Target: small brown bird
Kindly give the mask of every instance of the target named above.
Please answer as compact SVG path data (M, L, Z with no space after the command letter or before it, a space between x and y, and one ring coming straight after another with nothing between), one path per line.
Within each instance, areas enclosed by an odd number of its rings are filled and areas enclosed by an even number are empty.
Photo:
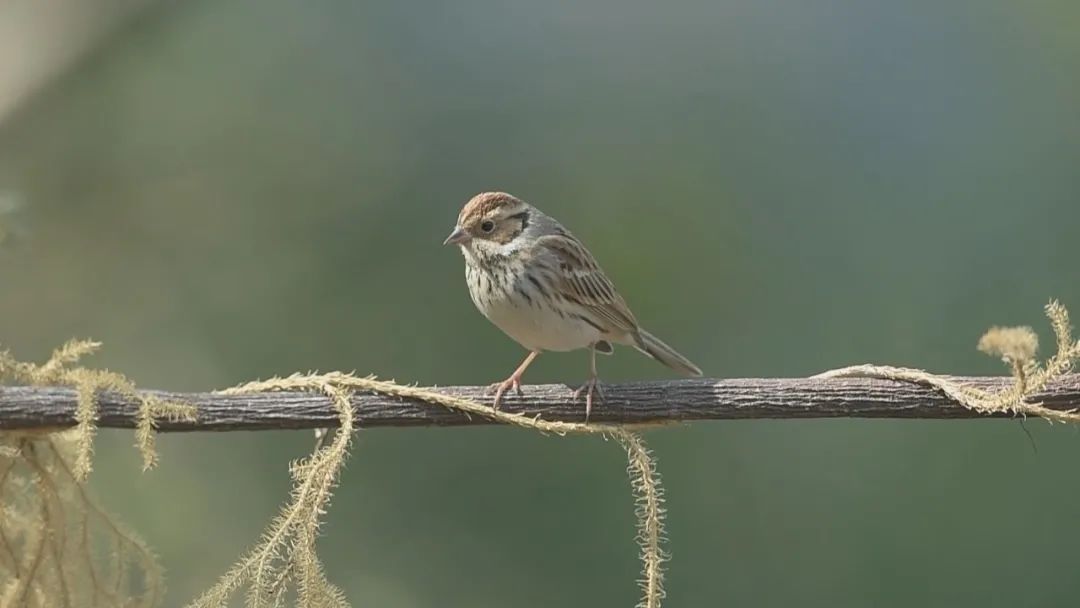
M493 384L494 406L497 410L506 391L512 389L521 395L521 378L528 367L542 351L566 351L590 348L590 379L574 393L576 399L584 391L586 395L586 421L591 413L594 392L597 388L596 353L612 354L614 343L632 346L674 370L689 376L700 376L702 372L696 365L654 336L641 328L625 302L585 246L558 222L534 207L507 193L488 192L477 195L467 202L460 213L455 228L443 244L459 245L466 261L466 278L473 303L489 320L530 352L518 368L504 381Z

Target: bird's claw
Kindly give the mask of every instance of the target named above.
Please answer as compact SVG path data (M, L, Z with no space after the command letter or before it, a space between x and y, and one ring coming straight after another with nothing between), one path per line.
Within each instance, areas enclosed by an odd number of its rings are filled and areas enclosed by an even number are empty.
M574 392L573 397L575 402L580 398L582 393L585 393L586 408L585 423L587 424L590 418L594 394L598 396L601 402L605 400L601 384L597 377L592 377Z
M488 390L488 394L494 393L494 398L493 407L496 411L500 409L502 398L507 390L513 390L519 396L523 396L520 379L519 377L512 376L501 382L497 382L489 386Z

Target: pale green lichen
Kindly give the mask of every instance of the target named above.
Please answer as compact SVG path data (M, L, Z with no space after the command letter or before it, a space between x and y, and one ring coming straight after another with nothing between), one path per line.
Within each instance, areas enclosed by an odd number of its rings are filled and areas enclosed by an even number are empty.
M818 378L865 377L911 382L935 387L968 409L982 413L1007 413L1015 415L1040 417L1052 422L1080 422L1080 414L1074 409L1064 410L1049 408L1030 399L1041 392L1052 382L1069 373L1080 356L1080 341L1074 340L1067 310L1058 301L1052 301L1044 308L1056 337L1057 351L1043 364L1036 360L1037 339L1030 328L991 328L979 341L978 348L984 352L1001 358L1011 369L1014 381L1010 386L998 391L990 391L963 385L948 377L916 369L887 366L861 365L847 367L818 374Z
M303 608L348 606L341 591L326 580L315 549L315 542L323 513L344 461L354 422L349 395L358 390L417 399L473 415L485 416L495 420L542 432L562 435L580 433L615 437L626 450L631 484L635 498L643 576L640 582L643 596L639 604L642 608L659 608L663 597L663 565L667 558L663 550L663 495L654 461L640 436L619 425L569 423L498 411L486 405L431 390L337 372L325 374L301 374L250 383L224 391L229 394L274 391L318 391L330 396L338 412L340 425L330 446L318 448L308 460L292 465L294 485L290 501L273 521L260 542L237 563L207 592L190 604L188 608L216 608L226 605L234 594L245 588L247 607L262 608L282 605L288 592L295 592L295 605Z

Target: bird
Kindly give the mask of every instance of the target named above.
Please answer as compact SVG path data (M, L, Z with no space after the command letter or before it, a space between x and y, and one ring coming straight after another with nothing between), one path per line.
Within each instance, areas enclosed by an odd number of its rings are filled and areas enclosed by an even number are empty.
M512 390L522 396L521 383L525 371L543 351L563 352L588 348L590 355L589 379L573 393L575 402L585 392L587 423L591 414L594 394L600 390L596 364L596 353L613 354L613 344L630 346L689 378L703 375L700 367L641 327L622 296L583 243L556 220L535 207L506 192L483 192L472 197L462 208L453 229L443 245L458 245L464 257L466 281L472 302L481 313L507 335L530 352L508 378L491 385L488 392L494 394L493 409L498 410L507 391Z

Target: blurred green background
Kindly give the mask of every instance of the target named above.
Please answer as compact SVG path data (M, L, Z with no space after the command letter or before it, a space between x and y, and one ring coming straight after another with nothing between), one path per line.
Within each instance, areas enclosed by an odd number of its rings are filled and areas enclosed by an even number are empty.
M481 384L504 378L524 353L472 309L458 252L440 246L465 199L482 190L510 190L558 218L588 243L645 324L717 377L804 375L846 364L876 361L960 374L997 374L1002 367L973 349L978 336L992 324L1033 324L1050 345L1041 305L1056 296L1080 316L1076 250L1080 224L1080 7L1074 0L640 2L642 1L390 3L235 1L101 2L122 14L76 59L0 119L0 203L22 209L1 219L22 231L0 250L0 341L24 359L39 359L69 337L94 337L106 345L93 363L124 371L144 387L197 391L298 370L352 370L423 384ZM1029 422L1037 453L1016 421L925 422L832 420L709 423L649 432L669 497L669 606L1075 606L1080 535L1080 439L1072 428ZM616 444L592 438L553 438L508 428L361 431L329 515L321 548L329 575L358 607L633 606L639 569L625 462ZM92 484L105 503L148 539L168 569L169 606L183 603L211 584L258 536L289 491L287 463L311 450L310 432L162 436L160 468L140 475L130 432L102 432ZM588 369L584 352L542 356L527 380L578 383ZM667 378L667 370L630 350L600 361L604 380ZM27 40L61 47L69 37L26 32Z

